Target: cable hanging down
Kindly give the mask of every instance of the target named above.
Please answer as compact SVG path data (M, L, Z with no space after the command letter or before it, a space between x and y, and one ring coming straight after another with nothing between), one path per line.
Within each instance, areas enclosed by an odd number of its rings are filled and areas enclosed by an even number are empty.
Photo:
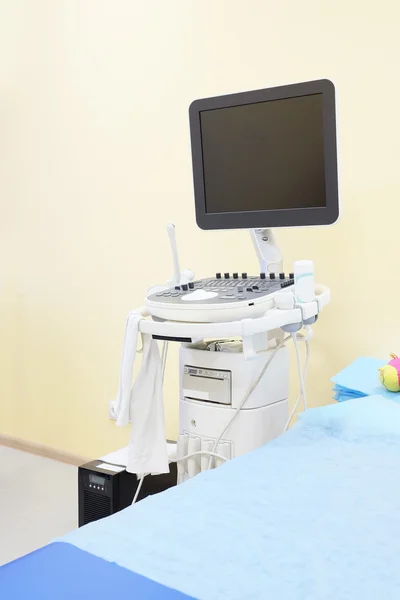
M208 455L210 458L208 469L212 468L211 467L213 457L225 461L229 460L216 452L218 445L223 437L232 425L249 398L260 382L277 353L289 339L292 339L295 347L297 365L300 384L300 391L283 431L283 433L287 431L298 408L301 398L303 398L303 409L307 410L307 404L305 386L309 362L310 352L308 337L298 333L292 333L284 338L274 349L268 359L260 373L243 399L237 408L234 414L215 442L212 451L197 451L182 457L174 459L170 459L168 463L177 463L197 455ZM302 371L300 354L298 344L299 340L304 341L306 348L306 357L304 371ZM135 504L140 493L146 473L140 477L140 479L132 503ZM164 376L168 344L164 342L162 354L162 369Z

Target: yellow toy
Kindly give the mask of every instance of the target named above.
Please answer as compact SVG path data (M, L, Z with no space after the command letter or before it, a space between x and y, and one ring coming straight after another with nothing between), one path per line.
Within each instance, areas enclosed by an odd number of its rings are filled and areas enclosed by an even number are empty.
M400 358L394 354L391 353L390 355L392 359L388 364L383 367L378 369L380 382L386 387L386 389L392 392L400 392Z

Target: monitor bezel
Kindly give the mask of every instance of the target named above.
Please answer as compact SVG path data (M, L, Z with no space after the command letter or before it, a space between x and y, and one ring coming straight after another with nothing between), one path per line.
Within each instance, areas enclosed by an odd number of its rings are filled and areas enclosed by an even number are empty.
M196 219L199 227L206 230L219 229L237 229L246 228L327 225L334 223L339 215L335 102L335 86L329 79L318 80L258 90L196 100L190 105L189 112ZM310 95L322 94L325 175L326 193L326 206L309 208L215 213L206 213L206 206L200 115L202 111L239 106L243 105Z

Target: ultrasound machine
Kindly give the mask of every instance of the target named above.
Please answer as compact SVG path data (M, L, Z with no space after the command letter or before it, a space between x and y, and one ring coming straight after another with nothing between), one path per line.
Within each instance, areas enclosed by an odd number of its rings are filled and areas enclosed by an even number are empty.
M199 227L206 230L231 229L249 229L259 263L259 272L218 272L204 279L195 279L192 271L180 271L174 225L168 225L174 265L174 276L167 285L150 289L137 321L138 333L162 341L161 379L164 375L168 342L179 342L179 430L176 460L179 483L235 457L253 450L284 432L289 426L300 404L306 409L305 381L312 328L330 299L330 288L315 282L313 262L302 257L288 269L283 269L281 255L272 229L278 228L334 224L339 215L334 85L327 79L197 100L189 109L196 218ZM289 341L294 343L301 392L289 415ZM299 343L306 346L306 365L301 364ZM147 419L148 428L152 427L151 419ZM155 400L149 395L148 402Z

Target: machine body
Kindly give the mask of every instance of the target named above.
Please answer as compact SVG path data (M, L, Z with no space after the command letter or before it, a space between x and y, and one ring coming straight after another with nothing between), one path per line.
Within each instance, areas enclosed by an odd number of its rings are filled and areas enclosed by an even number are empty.
M172 341L180 343L179 357L180 409L177 461L178 483L260 446L283 432L289 425L301 396L306 407L303 371L297 340L306 340L307 366L309 329L330 300L329 288L314 283L314 269L312 261L298 261L287 273L283 272L282 257L271 227L326 225L334 223L339 215L334 86L328 79L197 100L189 108L196 220L201 229L236 229L249 228L259 263L259 274L219 272L214 276L195 280L193 271L180 271L174 225L167 227L173 256L174 275L167 284L152 288L147 295L145 305L129 314L126 328L119 391L115 404L118 424L132 423L130 470L134 473L155 472L165 473L168 467L164 443L165 438L162 387L167 344ZM301 392L288 421L289 354L285 343L290 339L294 342ZM142 366L132 389L133 363L138 333L144 338ZM165 341L161 359L157 346L158 340ZM306 336L299 333L303 326L307 328Z
M256 360L246 361L242 352L199 350L188 345L182 345L179 353L180 393L178 457L188 454L189 447L195 440L200 450L208 450L213 447L219 436L232 419L238 409L243 398L261 372L273 350L266 350L259 353ZM226 434L218 443L216 452L232 458L253 450L281 434L284 428L288 412L288 395L289 353L287 347L283 347L277 353L247 402ZM209 461L196 459L192 468L191 476L209 468ZM190 459L185 461L181 469L181 482L189 477ZM212 458L211 467L218 465Z

